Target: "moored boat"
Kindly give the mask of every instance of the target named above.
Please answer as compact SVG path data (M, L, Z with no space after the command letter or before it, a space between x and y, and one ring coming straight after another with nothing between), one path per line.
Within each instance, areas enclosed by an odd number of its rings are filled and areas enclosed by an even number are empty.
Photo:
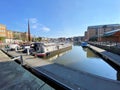
M86 42L81 42L81 46L83 47L87 47L88 45L88 43Z
M66 43L34 43L33 47L36 51L36 53L32 54L38 56L39 57L43 57L52 55L56 53L57 52L66 51L67 49L72 47L72 44Z

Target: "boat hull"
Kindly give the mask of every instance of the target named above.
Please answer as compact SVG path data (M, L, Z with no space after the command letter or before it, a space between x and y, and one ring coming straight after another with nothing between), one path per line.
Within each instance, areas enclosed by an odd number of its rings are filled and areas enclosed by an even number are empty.
M57 53L61 53L66 51L72 49L72 45L70 46L56 50L50 52L42 53L38 53L36 54L38 58L39 57L50 57L56 55Z

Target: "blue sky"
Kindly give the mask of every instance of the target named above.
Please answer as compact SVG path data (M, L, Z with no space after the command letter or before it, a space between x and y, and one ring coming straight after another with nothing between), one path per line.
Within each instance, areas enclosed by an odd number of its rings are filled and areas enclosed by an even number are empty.
M93 25L112 24L120 24L120 0L0 0L0 22L1 24L5 24L7 27L7 29L17 31L23 31L23 32L27 31L27 26L28 18L30 21L30 26L32 35L40 36L45 37L65 37L80 36L84 35L84 33L87 29L87 27Z

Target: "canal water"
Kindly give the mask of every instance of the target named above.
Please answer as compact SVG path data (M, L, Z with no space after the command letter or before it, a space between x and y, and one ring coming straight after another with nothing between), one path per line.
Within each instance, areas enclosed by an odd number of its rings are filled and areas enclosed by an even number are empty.
M60 54L58 54L55 56L51 58L49 58L49 62L50 60L51 62L60 64L73 69L82 71L86 72L100 76L111 79L115 80L119 80L120 78L120 74L117 72L119 71L117 71L106 62L94 53L94 52L87 48L83 48L80 46L73 46L71 50L64 52Z

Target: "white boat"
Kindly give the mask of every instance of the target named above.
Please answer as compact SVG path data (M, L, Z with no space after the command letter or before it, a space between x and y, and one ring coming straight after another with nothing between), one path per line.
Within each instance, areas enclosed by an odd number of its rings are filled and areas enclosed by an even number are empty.
M10 44L9 47L11 50L15 50L16 48L19 49L21 47L17 44Z
M57 52L66 51L67 49L72 47L72 44L66 43L34 43L33 48L36 50L37 54L36 52L37 56L48 56L56 53Z

